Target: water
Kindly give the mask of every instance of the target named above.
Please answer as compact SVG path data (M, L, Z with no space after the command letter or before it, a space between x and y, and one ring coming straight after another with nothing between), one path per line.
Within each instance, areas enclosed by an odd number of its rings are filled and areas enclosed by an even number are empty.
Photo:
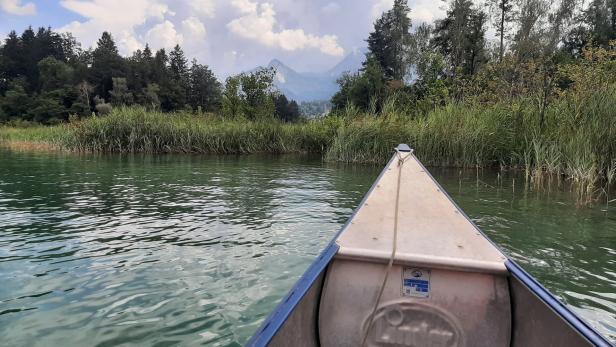
M83 156L53 153L19 153L0 150L0 339L2 346L109 346L123 344L150 346L184 345L237 346L244 343L350 214L377 175L380 168L324 164L317 158L282 156L205 157L201 156ZM601 207L577 209L570 193L557 190L538 192L523 189L523 181L507 177L499 181L493 172L473 173L435 169L434 174L474 220L511 255L559 297L604 334L616 340L616 210L607 212Z

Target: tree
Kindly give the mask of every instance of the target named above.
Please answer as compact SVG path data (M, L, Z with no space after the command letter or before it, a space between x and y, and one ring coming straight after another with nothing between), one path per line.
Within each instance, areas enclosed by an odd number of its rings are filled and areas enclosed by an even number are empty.
M468 26L465 37L464 60L466 62L464 65L464 73L467 75L472 75L476 73L481 65L485 64L488 60L485 49L486 45L485 34L486 28L485 24L487 19L485 12L476 10L475 11L471 11Z
M90 70L90 82L97 87L95 87L96 93L106 100L108 100L110 96L109 92L113 87L113 77L125 77L124 59L119 55L118 50L112 37L108 32L104 32L99 40L98 39L97 45L92 54L92 66Z
M194 111L200 108L205 111L213 112L220 109L221 105L222 91L222 86L213 73L206 65L202 65L197 63L196 59L193 59L189 76L189 103Z
M519 61L532 61L544 55L545 40L546 36L544 23L543 22L547 16L549 8L548 0L519 0L517 13L518 13L516 22L518 28L513 39L513 49Z
M373 58L380 66L385 76L389 80L402 80L407 76L408 66L406 59L407 55L407 49L410 38L410 33L411 21L409 17L410 9L407 4L407 0L395 0L392 9L384 13L374 24L374 30L367 39L369 52L367 54L368 58Z
M582 13L582 20L588 29L589 38L594 43L600 46L606 47L610 41L616 39L616 0L592 0L587 9Z
M241 74L227 78L223 95L223 114L234 117L243 116L249 119L265 119L273 117L275 112L275 107L273 98L274 94L273 80L275 73L274 69L266 68L261 68L253 72Z
M274 97L275 113L275 117L285 122L295 122L299 119L300 113L298 104L293 100L289 101L284 94L279 94Z
M452 0L447 11L446 18L436 21L432 43L435 48L447 60L449 73L453 78L460 74L465 75L473 74L477 70L478 66L485 62L485 28L486 16L484 12L474 7L471 0Z
M131 105L134 99L133 94L129 91L126 78L115 77L112 78L113 84L113 88L110 92L111 100L111 104L115 106L124 106Z
M40 86L38 89L41 91L50 91L73 86L73 70L70 66L63 62L58 60L52 56L48 56L37 63L40 76Z
M170 90L173 94L173 104L177 107L183 107L187 103L189 88L189 70L185 56L183 51L179 45L176 45L169 55L170 69L171 77Z
M160 100L158 96L160 89L158 85L154 83L149 83L143 92L144 98L144 104L149 108L155 110L159 109L161 104Z
M70 113L82 116L89 115L92 111L91 101L92 95L93 90L94 92L94 87L87 82L83 81L76 86L77 92L77 97L71 106Z
M493 8L494 20L493 24L496 29L496 33L499 38L499 62L502 62L503 57L505 48L504 43L505 36L508 29L508 25L513 19L514 0L490 0L490 4Z
M382 103L387 93L387 82L380 64L373 58L368 58L362 71L355 74L344 74L337 82L341 88L331 99L333 110L342 110L348 105L352 105L364 111L369 110L373 105L377 108L373 111L379 111Z
M4 96L0 101L0 108L2 108L7 118L20 118L31 121L32 120L30 112L33 99L28 94L25 89L26 82L24 78L19 78L11 81Z

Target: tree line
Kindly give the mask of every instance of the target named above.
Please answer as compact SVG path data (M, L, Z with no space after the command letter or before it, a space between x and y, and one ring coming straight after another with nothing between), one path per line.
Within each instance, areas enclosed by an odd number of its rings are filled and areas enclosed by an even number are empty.
M177 45L168 53L164 48L153 52L147 44L128 57L121 57L110 33L104 32L93 49L84 50L70 33L57 33L48 28L40 28L36 31L29 27L20 36L13 30L0 47L0 123L12 120L21 120L51 124L67 120L70 115L83 116L109 113L114 106L140 105L149 109L166 111L187 110L195 112L223 112L229 115L253 118L274 116L284 121L296 121L299 117L299 107L296 102L289 100L273 88L274 70L264 69L229 77L224 86L216 77L210 68L194 60L189 64L181 47Z
M331 99L332 112L350 108L377 113L392 96L397 104L418 116L450 102L495 102L531 96L543 110L572 82L561 72L583 61L589 48L615 49L616 43L616 0L592 0L587 5L581 0L487 0L482 6L470 0L444 0L447 8L445 17L432 23L422 23L414 27L409 15L412 11L406 0L395 0L392 8L380 15L367 39L368 53L360 71L343 75L338 81L340 89ZM140 105L149 109L166 111L189 110L196 113L207 112L250 119L277 118L284 121L299 120L300 106L277 91L273 85L275 70L263 69L228 77L223 85L209 67L194 60L189 64L179 44L168 52L164 48L153 52L148 45L127 57L121 56L111 35L104 31L94 48L84 50L70 33L57 33L48 28L28 29L20 35L12 31L0 47L0 123L16 119L45 123L62 122L71 116L105 115L114 107L125 105ZM329 104L310 104L301 108L328 112ZM487 37L488 27L494 28L495 38Z
M393 94L397 102L418 114L424 114L430 109L452 102L496 102L523 96L535 96L544 109L560 90L566 89L570 83L561 71L581 61L587 48L614 49L616 37L616 0L593 0L587 5L581 0L489 0L480 5L470 0L444 0L447 7L445 18L413 27L409 15L412 11L405 0L395 0L392 8L384 13L374 22L374 29L367 38L368 52L360 72L346 74L339 79L340 90L332 99L333 109L338 110L353 107L363 111L377 112ZM490 25L497 36L491 40L486 34Z

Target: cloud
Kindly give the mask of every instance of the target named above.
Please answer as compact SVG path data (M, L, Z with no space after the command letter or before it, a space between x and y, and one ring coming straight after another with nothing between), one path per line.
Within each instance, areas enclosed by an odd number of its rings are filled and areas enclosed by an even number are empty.
M88 46L94 45L103 31L110 31L115 39L122 54L129 54L143 46L136 32L136 28L143 25L149 20L163 20L166 15L174 16L174 12L170 11L167 5L161 2L144 0L64 0L60 2L61 6L86 18L85 22L74 21L57 30L62 31L68 31L72 33L83 43ZM158 42L150 42L154 45L158 45Z
M188 5L195 11L197 15L202 15L208 17L213 17L215 13L215 0L189 0Z
M439 1L429 0L417 0L409 2L409 6L411 9L409 16L414 24L426 22L431 22L435 19L443 16L444 12ZM379 18L383 12L390 10L393 6L394 0L376 0L371 9L371 15L373 19Z
M253 2L249 0L232 0L231 2L232 6L239 10L240 12L245 13L256 13L257 11L257 2Z
M371 9L371 15L373 19L379 18L382 14L382 13L387 11L393 7L394 0L377 0L373 5Z
M188 37L196 39L203 39L206 35L206 29L204 25L198 18L194 17L190 17L182 21L182 25L183 33Z
M177 44L182 44L184 40L183 35L177 32L175 28L174 24L167 20L154 26L149 30L147 32L145 36L146 41L155 49L163 48L168 49L173 48Z
M188 56L202 56L207 50L207 45L205 41L207 34L205 26L197 17L192 16L182 21L181 26L181 31L184 44L183 47Z
M32 15L36 14L36 5L31 2L26 3L22 5L20 0L0 0L0 9L5 12L10 14L17 15Z
M270 47L278 47L287 51L292 51L310 48L318 49L323 53L334 56L342 56L344 52L343 48L338 44L336 35L330 35L318 36L307 33L302 29L284 29L280 31L275 31L275 27L277 26L276 13L271 3L263 3L257 6L257 3L246 0L235 0L231 2L237 9L246 14L229 22L226 27L233 33L241 37L253 40Z

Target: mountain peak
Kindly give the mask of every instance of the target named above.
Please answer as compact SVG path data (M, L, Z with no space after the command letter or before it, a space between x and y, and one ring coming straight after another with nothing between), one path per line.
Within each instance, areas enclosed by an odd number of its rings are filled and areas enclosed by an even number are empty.
M338 90L338 86L335 81L343 72L348 71L353 72L358 70L363 62L366 49L360 49L353 50L333 68L328 71L320 73L306 73L298 72L288 66L278 59L274 58L268 63L267 67L275 69L274 84L287 98L299 101L328 100Z
M275 58L269 62L268 67L278 67L282 66L286 67L286 65L279 60Z

